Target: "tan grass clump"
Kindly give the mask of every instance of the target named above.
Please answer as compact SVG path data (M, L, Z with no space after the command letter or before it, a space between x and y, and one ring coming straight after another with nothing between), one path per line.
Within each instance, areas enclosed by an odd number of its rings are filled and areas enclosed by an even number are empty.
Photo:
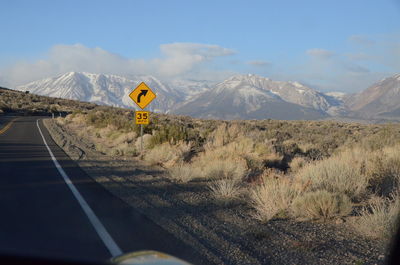
M361 211L361 215L353 224L356 230L361 234L366 235L373 238L384 238L389 239L395 235L398 227L399 222L400 204L400 199L398 194L389 196L391 197L389 198L376 197L368 206L364 207Z
M197 169L193 167L189 164L181 163L169 169L168 170L169 175L168 175L170 179L176 182L181 182L185 183L191 181L197 173L193 171Z
M358 199L367 193L368 181L367 177L360 171L361 160L363 160L363 155L361 151L355 150L348 150L339 154L326 159L305 165L297 174L297 178L304 182L311 182L310 188L314 191L317 190L324 190L335 193L347 194L352 199Z
M272 158L277 158L277 155L272 151L270 145L257 143L249 137L239 136L233 141L224 145L217 145L209 144L205 146L205 151L197 156L192 163L201 169L201 175L198 177L210 179L230 177L237 178L242 178L246 175L248 171L262 171L266 161Z
M274 178L264 178L264 183L261 185L255 187L250 193L251 203L256 212L254 217L262 222L266 222L278 215L284 216L286 213L292 202L298 195L300 191L290 180L281 178L276 179Z
M365 173L367 176L371 187L373 191L384 196L388 196L391 193L399 189L400 179L400 145L390 147L386 147L381 150L375 151L370 155L368 160L365 164Z
M297 172L301 169L306 165L310 162L309 161L303 157L294 157L289 164L290 170L292 173L296 173Z
M240 194L240 183L237 179L227 178L222 178L224 179L215 180L209 183L208 187L211 191L214 198L216 199L220 202L226 203L231 201L234 199L238 198Z
M130 144L127 142L122 142L111 148L108 149L110 149L112 154L114 155L125 156L133 156L137 154L137 150L134 145Z
M307 192L297 197L293 202L291 206L291 211L294 216L303 218L311 220L319 219L326 220L334 217L345 216L349 214L352 209L352 205L350 200L347 196L343 194L333 193L323 190L317 190L319 191Z
M114 144L117 145L123 143L131 143L135 141L137 137L137 136L136 132L128 132L120 135L115 139Z
M154 148L147 151L144 156L144 159L152 164L156 164L164 166L167 165L170 167L179 162L182 162L184 158L191 149L191 144L189 143L179 142L178 144L174 145L167 143L162 144L154 147Z
M194 166L198 168L197 173L198 178L215 180L216 179L230 178L233 179L241 179L245 176L246 172L246 167L244 161L239 159L228 158L223 160L203 160L193 163Z
M143 148L144 150L149 149L149 148L151 145L151 143L153 136L149 134L144 134L143 137ZM136 139L135 146L138 151L139 150L141 149L141 137L140 136Z

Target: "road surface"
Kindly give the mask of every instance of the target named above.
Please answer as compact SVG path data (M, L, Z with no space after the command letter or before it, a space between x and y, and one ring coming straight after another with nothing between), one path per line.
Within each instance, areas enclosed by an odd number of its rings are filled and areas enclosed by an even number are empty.
M175 238L121 200L115 197L92 179L83 171L54 143L41 121L42 117L18 117L7 130L0 132L0 253L29 255L62 258L91 261L106 260L117 253L151 249L168 253L194 263L203 264L204 262L195 251ZM9 123L10 117L0 116L0 131ZM48 148L54 155L54 163ZM59 171L65 172L67 179ZM68 185L68 178L73 182ZM55 167L58 162L60 168ZM86 208L81 205L87 203Z

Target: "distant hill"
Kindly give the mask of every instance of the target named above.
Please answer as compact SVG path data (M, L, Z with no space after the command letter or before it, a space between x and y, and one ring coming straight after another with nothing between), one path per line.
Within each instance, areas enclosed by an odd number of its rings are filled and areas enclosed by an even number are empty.
M176 101L182 101L182 96L152 76L142 76L131 79L115 75L96 74L76 72L71 72L58 76L36 81L17 87L18 90L29 91L35 94L91 102L98 104L129 108L137 107L128 95L140 82L146 82L157 95L157 99L149 106L149 110L157 112L167 112L173 106Z
M390 77L388 77L376 83L359 93L352 95L345 100L346 106L354 113L353 115L369 119L374 118L400 118L400 74L397 74Z
M52 113L59 115L60 113L65 114L70 113L74 111L86 111L101 107L93 103L83 102L73 100L58 98L43 96L16 90L0 87L0 114L5 113L17 113L31 115L39 114L44 115L49 115Z
M333 105L325 95L301 84L297 82L291 82L273 81L269 79L255 75L238 75L230 78L210 89L205 91L180 105L176 109L172 110L172 113L180 114L203 118L226 119L285 119L289 120L302 119L319 119L329 116L328 112Z
M80 72L70 72L62 75L32 82L17 88L22 91L28 91L34 94L91 102L98 104L134 109L137 107L127 95L142 81L146 82L158 96L149 106L149 110L160 113L170 113L202 118L225 119L284 119L288 120L305 119L318 119L341 118L377 120L381 121L390 120L400 120L400 74L384 79L359 93L350 95L338 92L322 93L298 82L280 81L275 81L268 78L250 74L233 76L220 83L215 84L208 81L188 80L169 80L167 84L151 76L135 76L128 78L115 75L99 74Z

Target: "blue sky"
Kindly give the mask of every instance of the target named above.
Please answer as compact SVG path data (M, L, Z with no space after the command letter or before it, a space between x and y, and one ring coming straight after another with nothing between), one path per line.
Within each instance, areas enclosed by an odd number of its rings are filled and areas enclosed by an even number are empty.
M102 72L125 75L151 74L164 80L179 78L203 79L219 81L235 73L253 73L279 80L296 80L323 91L334 90L348 92L357 91L384 77L400 71L400 2L395 0L301 1L216 1L87 1L37 1L2 0L0 4L2 14L0 52L0 84L13 86L68 71Z

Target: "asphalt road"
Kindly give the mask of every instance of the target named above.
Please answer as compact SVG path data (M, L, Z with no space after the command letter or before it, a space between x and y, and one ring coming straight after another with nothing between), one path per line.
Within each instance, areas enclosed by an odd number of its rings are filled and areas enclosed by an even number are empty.
M89 218L56 167L45 144L37 126L37 120L43 117L19 117L6 131L0 134L0 253L61 258L86 261L107 260L112 256L104 241ZM121 200L115 197L92 179L73 162L52 140L43 124L39 121L39 125L45 139L55 158L94 213L112 240L123 253L141 250L156 250L176 256L196 264L205 264L202 258L192 249L139 213ZM10 121L9 117L0 116L0 130Z

